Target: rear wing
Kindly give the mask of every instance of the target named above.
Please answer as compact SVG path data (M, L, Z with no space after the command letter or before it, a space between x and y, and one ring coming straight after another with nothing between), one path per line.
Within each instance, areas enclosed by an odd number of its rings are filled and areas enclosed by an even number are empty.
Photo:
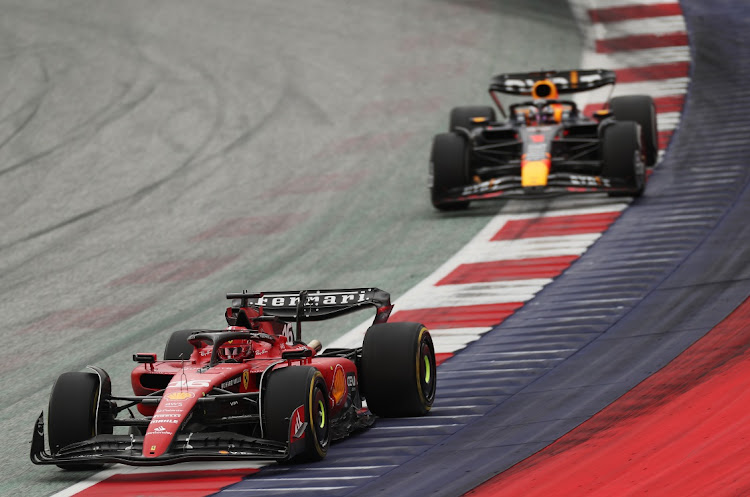
M535 83L542 80L550 80L556 87L560 94L581 92L615 84L617 75L612 71L600 69L590 70L544 71L537 72L500 74L492 78L489 88L490 93L497 91L503 93L509 94L530 96Z
M374 324L386 322L393 307L390 301L390 294L377 288L357 288L353 289L311 290L250 293L246 291L242 293L227 293L226 297L232 300L232 308L238 310L243 307L252 307L262 310L263 315L275 316L285 321L318 321L332 318L360 310L368 305L377 309Z

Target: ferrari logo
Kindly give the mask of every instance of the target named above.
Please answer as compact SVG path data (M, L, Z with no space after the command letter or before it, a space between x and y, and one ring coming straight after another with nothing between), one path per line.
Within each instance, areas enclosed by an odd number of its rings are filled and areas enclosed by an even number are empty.
M242 382L243 388L246 392L247 391L249 386L250 375L249 370L248 371L247 369L243 371L242 376Z

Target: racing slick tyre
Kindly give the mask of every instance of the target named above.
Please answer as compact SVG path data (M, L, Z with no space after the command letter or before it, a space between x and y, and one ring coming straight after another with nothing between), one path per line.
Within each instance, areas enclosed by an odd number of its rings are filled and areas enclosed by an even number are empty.
M639 125L631 120L624 122L614 122L604 128L602 140L603 162L602 176L606 178L617 178L625 181L632 191L627 193L611 193L610 196L629 195L637 197L643 193L645 182L645 172L642 157L643 153L640 141Z
M467 144L465 138L455 133L441 133L434 137L430 161L431 186L430 184L432 205L440 211L461 210L468 208L469 202L440 203L441 194L449 189L466 185L468 181L467 162Z
M436 385L436 364L434 348L429 331L420 323L401 322L403 323L386 323L374 325L367 330L363 344L359 381L369 409L378 416L389 417L422 416L430 410L435 397Z
M109 434L113 432L112 426L99 422L103 419L104 404L99 397L100 389L100 380L96 373L84 372L67 372L59 376L52 389L48 409L48 430L50 450L53 456L62 448L71 444L89 439L99 434ZM103 464L67 463L59 463L58 467L68 470L87 470L101 468Z
M188 360L193 352L194 348L187 340L189 336L201 330L179 330L173 332L166 343L164 355L164 360Z
M652 97L645 95L631 95L612 98L609 103L609 107L617 121L633 121L637 123L641 126L641 142L643 145L645 153L645 166L652 167L656 164L658 157L658 134L655 105Z
M453 131L457 128L471 129L479 124L474 120L477 118L491 122L496 120L495 110L489 106L464 106L460 107L452 108L450 115L449 131Z
M294 444L302 444L302 450L293 452L288 460L298 462L322 460L326 456L331 438L327 390L323 376L316 368L303 366L289 366L270 373L263 397L263 416L265 420L265 436L270 439L282 442L290 441ZM304 427L303 434L295 433Z

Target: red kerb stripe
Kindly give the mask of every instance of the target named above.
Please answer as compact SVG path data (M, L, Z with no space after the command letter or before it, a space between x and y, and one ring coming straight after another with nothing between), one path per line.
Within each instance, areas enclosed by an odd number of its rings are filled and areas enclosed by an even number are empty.
M554 278L563 272L578 257L578 255L523 259L517 260L506 260L487 262L462 264L440 281L437 285L478 283L496 281L507 281L540 278Z
M457 306L441 308L429 308L399 311L388 322L418 322L423 324L429 329L443 329L473 327L488 327L498 325L518 308L522 306L524 302L515 302L511 303L489 304L466 306Z
M589 15L593 23L605 23L618 22L628 20L658 17L682 15L682 12L679 3L675 2L647 5L632 5L589 10Z
M657 48L680 46L686 46L689 44L688 35L683 32L677 32L675 33L634 35L616 38L604 39L596 40L596 52L601 53L609 53L622 51L639 50Z
M519 220L507 221L500 230L492 237L491 241L497 241L541 237L573 235L579 234L600 233L606 230L613 221L620 215L619 211L601 213L577 215L541 217Z
M438 366L440 365L448 359L452 357L453 357L454 353L437 353L435 354L436 358L436 365Z
M615 70L618 83L641 82L641 81L660 80L683 77L687 77L689 74L690 62L674 62L647 66L624 68Z

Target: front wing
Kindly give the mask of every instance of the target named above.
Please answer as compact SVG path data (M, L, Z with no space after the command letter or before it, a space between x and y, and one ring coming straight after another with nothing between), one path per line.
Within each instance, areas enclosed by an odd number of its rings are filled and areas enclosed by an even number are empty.
M599 176L568 173L553 173L548 176L546 186L523 187L520 176L505 176L436 193L433 198L437 204L442 205L478 200L501 198L530 199L544 198L565 195L599 193L613 193L625 195L637 194L637 190L625 180L618 178L607 178Z
M37 420L32 441L30 457L33 464L66 464L77 465L115 463L138 466L157 466L189 461L195 461L259 459L287 459L290 450L287 443L249 437L231 432L220 432L185 434L178 434L168 452L156 458L145 458L142 454L144 436L129 435L98 435L87 440L67 446L52 455L45 450L44 419L42 413Z

